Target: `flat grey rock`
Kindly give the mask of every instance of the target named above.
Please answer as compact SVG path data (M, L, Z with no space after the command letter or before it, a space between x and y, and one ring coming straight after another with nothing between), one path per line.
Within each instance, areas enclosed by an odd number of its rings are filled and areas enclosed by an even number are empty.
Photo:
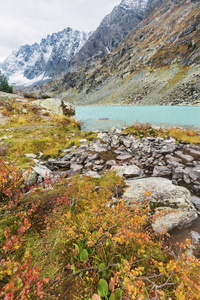
M168 176L172 173L171 169L167 168L169 167L161 166L155 166L153 171L153 175L151 176L158 176L156 177Z
M53 176L53 175L52 171L45 166L41 165L37 164L39 165L37 165L34 167L32 167L33 170L44 179L44 178L48 178Z
M191 231L191 233L192 239L194 244L199 244L200 242L200 234L199 233L195 231Z
M108 166L115 166L116 164L115 160L110 160L108 161L107 161L105 165Z
M32 153L28 153L24 155L28 158L36 159L37 157L38 156Z
M132 155L128 153L123 153L119 155L118 155L116 159L119 160L124 161L128 159L131 159L132 157Z
M122 166L115 166L111 168L112 171L116 171L120 176L125 176L123 177L130 178L140 176L140 175L142 171L140 168L133 164L132 165Z
M195 207L198 213L200 214L200 198L196 196L192 196L191 199L191 201Z
M70 167L74 172L78 172L82 170L83 169L83 165L74 163L73 162L70 166Z
M100 178L101 176L95 171L89 171L84 175L95 178Z
M94 143L93 146L94 151L99 152L106 152L107 150L107 145L98 143Z
M194 157L190 155L184 154L180 151L176 151L178 152L175 152L175 155L179 158L187 162L192 162L194 159Z
M188 146L184 149L188 150L186 151L190 153L189 154L195 157L200 158L200 151L197 149L189 148Z

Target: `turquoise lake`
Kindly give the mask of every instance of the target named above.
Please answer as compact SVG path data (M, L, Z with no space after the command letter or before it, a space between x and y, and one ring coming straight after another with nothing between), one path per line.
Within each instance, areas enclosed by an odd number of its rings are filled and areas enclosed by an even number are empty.
M200 106L190 106L192 107L184 106L98 106L86 106L82 107L80 106L75 108L76 114L76 119L83 122L82 129L87 131L94 130L108 130L113 127L120 128L125 126L134 124L137 121L142 123L146 123L148 122L154 125L161 126L172 126L191 127L200 129Z

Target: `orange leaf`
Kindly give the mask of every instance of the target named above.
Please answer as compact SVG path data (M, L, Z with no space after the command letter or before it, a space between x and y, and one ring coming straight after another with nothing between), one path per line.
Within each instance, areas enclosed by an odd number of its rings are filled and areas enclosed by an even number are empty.
M109 284L109 288L111 292L114 292L115 288L115 279L113 278L111 278Z
M93 293L92 300L102 300L102 299L98 294L94 294Z
M76 248L74 251L74 255L77 256L79 255L79 250Z
M71 269L71 265L72 264L68 263L65 268L67 269Z

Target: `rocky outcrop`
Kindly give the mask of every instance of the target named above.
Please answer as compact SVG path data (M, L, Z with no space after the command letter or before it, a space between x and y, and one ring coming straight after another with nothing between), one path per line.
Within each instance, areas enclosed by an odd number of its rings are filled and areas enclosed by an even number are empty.
M2 106L6 104L12 103L14 98L17 98L18 96L19 95L9 93L1 92L0 90L0 103Z
M51 114L60 115L66 115L71 116L75 115L75 110L74 106L69 103L63 101L57 98L49 98L47 99L41 99L33 101L31 102L34 104L39 105L42 107L43 107L48 110Z
M99 26L96 30L90 37L83 47L77 54L72 61L71 64L72 69L78 67L82 67L88 65L97 60L104 57L121 44L130 31L134 29L143 19L147 3L147 0L141 0L143 1L135 0L122 0L120 5L116 6L111 13L104 18Z
M126 182L129 186L126 190L123 196L129 204L134 203L139 203L145 198L147 199L147 203L151 209L154 214L154 220L152 224L155 233L161 233L165 231L168 231L176 227L189 227L197 217L197 212L192 203L190 193L186 188L173 185L170 180L161 178L152 178L139 179ZM149 192L148 197L145 193Z

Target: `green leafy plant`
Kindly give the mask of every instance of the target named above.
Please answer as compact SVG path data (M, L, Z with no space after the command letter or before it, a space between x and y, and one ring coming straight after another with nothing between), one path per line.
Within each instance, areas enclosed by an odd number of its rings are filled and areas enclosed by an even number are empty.
M83 249L80 254L80 258L82 262L86 262L84 261L88 260L88 251L85 249Z
M98 294L102 297L105 297L107 299L108 292L109 288L108 290L108 284L104 279L100 279L99 283L98 284L97 290Z

